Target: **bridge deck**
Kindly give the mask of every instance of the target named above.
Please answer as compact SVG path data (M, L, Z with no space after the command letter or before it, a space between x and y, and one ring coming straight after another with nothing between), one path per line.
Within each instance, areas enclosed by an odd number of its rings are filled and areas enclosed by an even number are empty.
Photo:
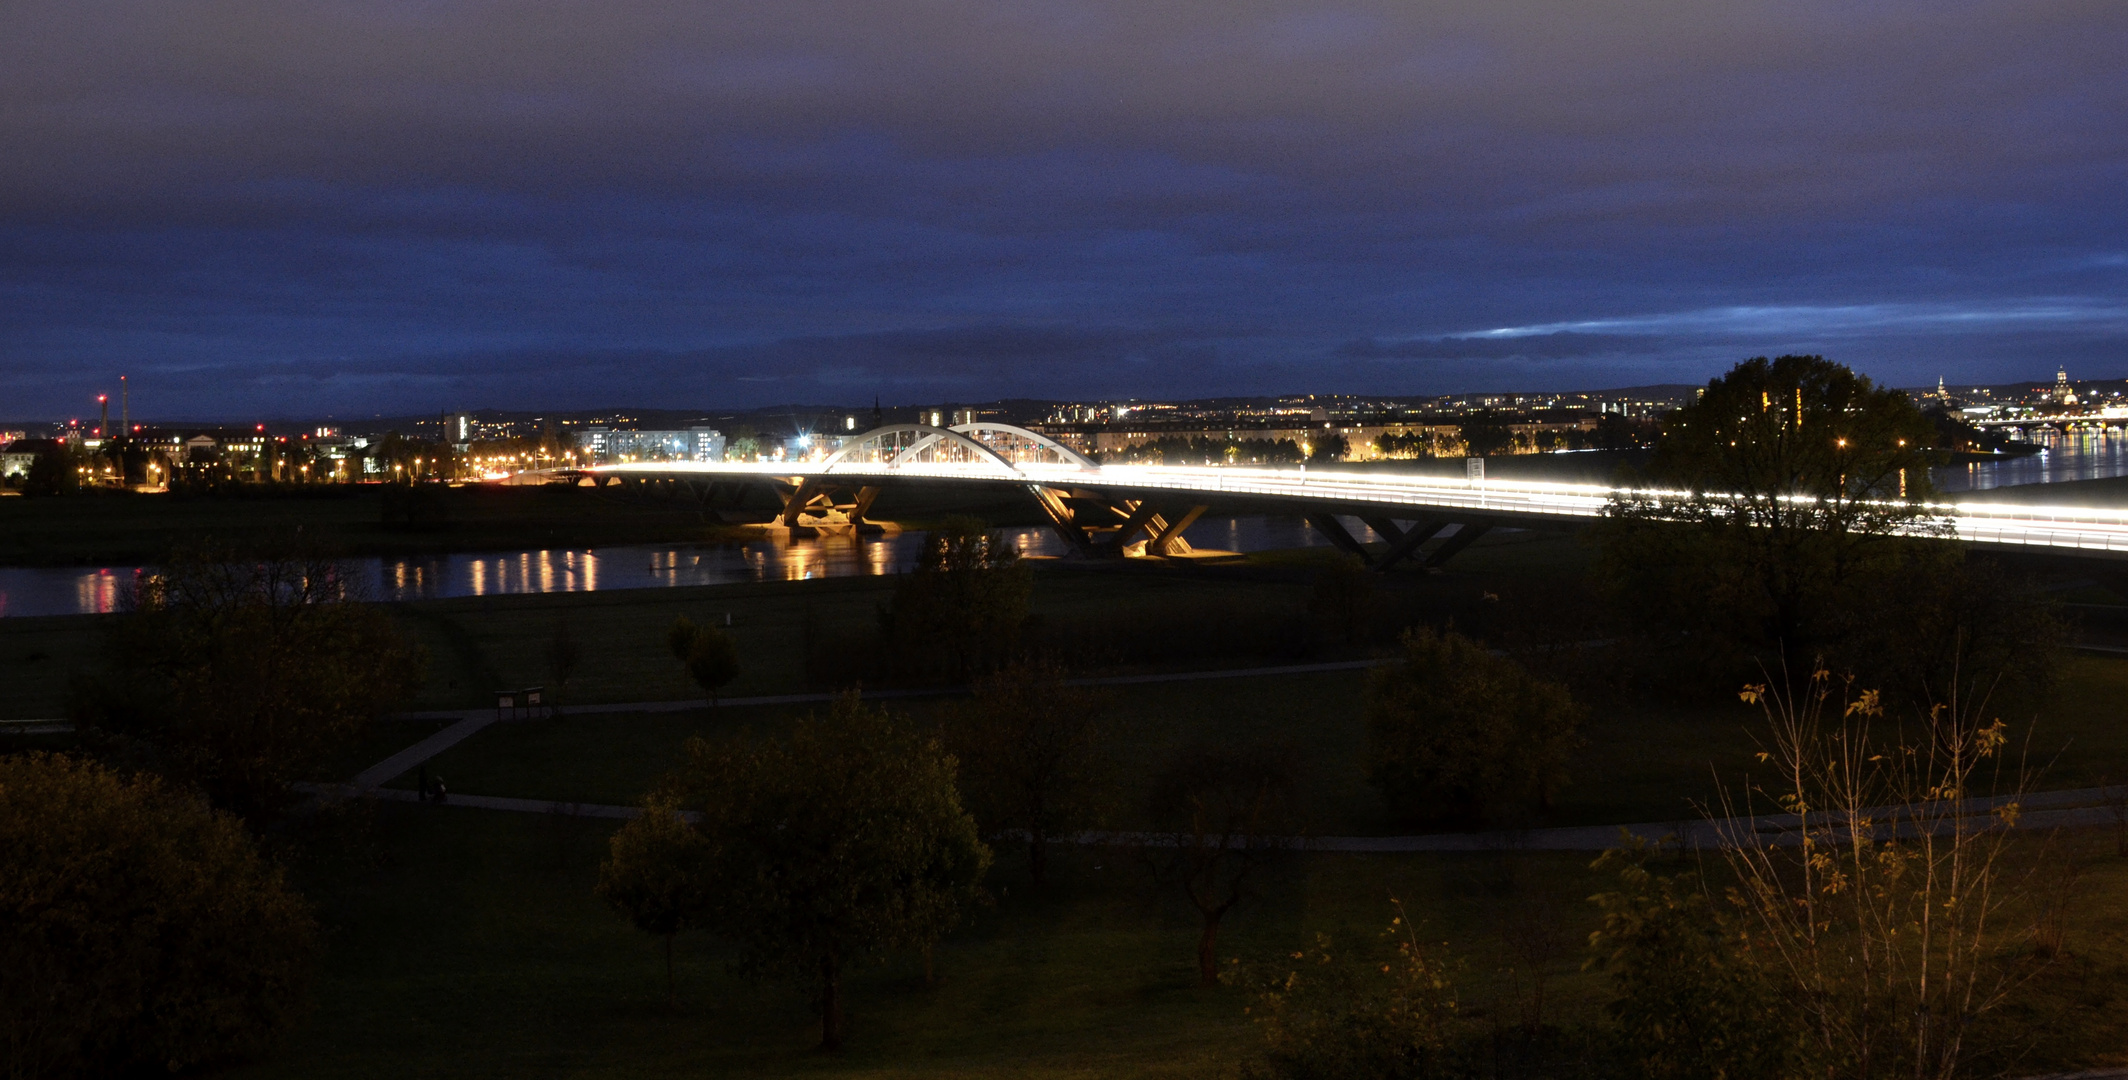
M1135 497L1164 495L1232 509L1441 517L1529 527L1574 527L1598 517L1618 489L1594 484L1496 480L1485 481L1288 468L1111 465L1092 468L1030 463L1007 467L991 463L886 463L844 462L833 463L636 463L592 467L581 471L595 475L654 478L698 477L707 479L838 478L858 482L931 482L1099 490ZM1931 504L1962 540L1990 547L2052 549L2067 554L2128 558L2128 510L2041 504L1954 502Z

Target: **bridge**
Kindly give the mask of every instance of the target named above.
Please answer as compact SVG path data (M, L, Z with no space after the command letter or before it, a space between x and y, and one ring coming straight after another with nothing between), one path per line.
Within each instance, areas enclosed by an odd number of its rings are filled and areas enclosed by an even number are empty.
M882 487L909 482L1021 489L1075 553L1091 557L1183 557L1193 554L1183 532L1206 512L1302 514L1332 543L1382 570L1408 559L1436 568L1493 528L1574 529L1600 517L1619 489L1599 484L1448 478L1286 467L1101 465L1042 435L1007 424L975 423L946 428L917 424L890 425L853 437L836 453L816 462L708 463L626 463L520 474L519 483L546 479L662 492L710 507L737 506L747 491L767 487L779 499L779 525L818 532L877 530L868 515ZM1985 547L2128 559L2128 510L1965 501L1930 505L1956 538ZM1347 517L1362 521L1388 544L1386 551L1370 551L1343 523Z

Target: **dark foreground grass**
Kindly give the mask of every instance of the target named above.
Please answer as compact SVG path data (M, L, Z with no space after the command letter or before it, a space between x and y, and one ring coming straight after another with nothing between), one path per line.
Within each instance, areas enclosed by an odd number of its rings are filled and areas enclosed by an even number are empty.
M459 488L424 486L420 522L387 521L386 492L378 485L253 490L221 495L94 493L68 497L0 499L0 565L70 565L156 562L175 550L213 539L244 543L264 536L301 537L330 551L348 555L388 555L561 546L576 547L629 543L706 541L734 536L717 517L698 506L635 501L601 491L471 485Z
M90 669L101 654L102 636L98 616L0 617L0 719L40 719L64 716L69 684L75 674Z
M316 889L332 934L314 1018L272 1057L237 1074L258 1077L642 1077L719 1075L950 1076L1225 1076L1254 1045L1241 990L1195 986L1195 916L1149 883L1141 866L1115 852L1072 852L1061 861L1056 884L1040 892L1020 885L1023 865L1007 852L992 882L997 903L938 950L939 986L925 987L914 957L860 970L850 983L851 1038L847 1054L821 1054L806 991L796 984L746 985L725 972L726 955L705 938L680 940L680 1009L666 1010L659 946L604 908L590 892L611 822L442 808L380 808L376 841L390 859L371 871ZM1318 931L1352 943L1376 941L1399 897L1431 938L1460 940L1472 958L1470 1001L1481 1010L1503 990L1502 897L1541 896L1555 906L1563 950L1546 961L1558 1017L1593 1019L1601 991L1571 947L1589 927L1589 913L1564 906L1595 885L1581 858L1464 856L1443 858L1313 857L1268 880L1266 894L1231 915L1222 954L1270 959L1309 944Z
M990 885L996 902L937 951L938 985L926 987L913 956L861 969L850 980L851 1044L843 1055L820 1053L807 990L797 983L745 984L727 972L728 955L707 937L681 937L678 1009L666 1008L659 942L630 928L590 893L612 822L434 807L377 807L374 866L307 883L329 927L329 944L312 1018L269 1057L234 1072L241 1077L660 1077L669 1076L1228 1077L1256 1048L1243 989L1194 985L1194 917L1125 853L1083 849L1063 854L1052 887L1029 889L1017 853L1004 851ZM1271 969L1327 933L1340 953L1378 946L1395 897L1421 926L1421 937L1456 964L1463 1012L1477 1022L1521 1016L1541 974L1547 1023L1602 1024L1609 985L1581 967L1595 912L1586 897L1610 886L1582 854L1498 854L1414 856L1306 856L1267 880L1264 893L1230 915L1219 951ZM2114 855L2110 835L2060 836L2053 851L2080 871L2069 882L2075 915L2060 954L2028 982L2004 1017L2025 1030L2020 1054L1997 1061L2015 1075L2128 1061L2128 860Z

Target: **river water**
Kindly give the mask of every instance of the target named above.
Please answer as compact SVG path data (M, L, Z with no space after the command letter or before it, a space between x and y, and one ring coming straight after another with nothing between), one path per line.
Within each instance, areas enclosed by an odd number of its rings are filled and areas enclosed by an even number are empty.
M761 540L704 545L631 545L589 549L547 549L352 560L369 596L389 600L705 585L900 573L908 569L921 549L921 532L888 537ZM1947 495L2017 484L2049 483L2128 475L2128 435L2120 432L2049 432L2034 437L2047 452L1934 470L1937 487ZM134 567L0 568L0 617L108 613L121 609L138 569ZM1329 545L1323 535L1298 516L1203 518L1187 530L1187 540L1196 547L1247 552ZM1046 528L1004 529L1006 538L1029 556L1060 556L1066 552L1062 541ZM1346 522L1364 542L1376 539L1362 524Z
M924 534L909 532L889 537L756 540L721 544L635 545L353 559L347 564L360 575L362 592L374 599L393 600L705 585L887 574L906 572L919 554ZM0 568L0 617L108 613L122 609L139 568ZM1201 518L1185 534L1194 547L1249 552L1328 545L1326 538L1300 517ZM1062 556L1068 549L1048 528L1008 528L1000 532L1025 555L1039 557ZM1350 522L1362 541L1375 540L1373 532Z

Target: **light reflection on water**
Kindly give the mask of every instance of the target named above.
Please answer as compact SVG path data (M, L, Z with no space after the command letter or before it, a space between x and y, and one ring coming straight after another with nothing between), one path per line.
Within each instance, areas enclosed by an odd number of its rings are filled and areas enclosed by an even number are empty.
M888 574L906 571L920 550L921 532L888 537L760 540L736 544L619 546L595 549L554 549L355 560L352 565L365 573L369 595L385 600L702 585ZM2128 433L2085 431L2062 433L2046 430L2032 436L2047 453L1932 470L1937 488L1947 495L2016 484L2058 482L2128 475ZM108 613L118 610L137 572L135 568L0 568L0 617ZM1198 547L1242 551L1328 546L1321 533L1297 516L1203 518L1186 531L1187 540ZM1002 530L1028 556L1062 556L1067 549L1046 527ZM1363 543L1378 539L1367 527L1347 518L1346 524Z
M368 596L381 600L412 600L469 596L687 586L904 573L919 555L924 534L912 532L889 537L794 539L783 537L730 544L617 546L594 549L533 549L502 553L469 553L350 560ZM110 613L119 609L138 570L127 568L0 568L0 616ZM1186 532L1197 547L1243 551L1327 545L1321 534L1299 518L1203 518ZM1046 527L1000 529L1006 540L1031 557L1057 557L1067 553L1065 543ZM1374 533L1352 521L1356 537L1373 541Z
M1949 494L2023 484L2050 483L2128 476L2128 433L2117 430L2079 430L2065 433L2043 428L2028 438L2030 442L2046 449L2044 453L1932 469L1931 475L1939 491Z

